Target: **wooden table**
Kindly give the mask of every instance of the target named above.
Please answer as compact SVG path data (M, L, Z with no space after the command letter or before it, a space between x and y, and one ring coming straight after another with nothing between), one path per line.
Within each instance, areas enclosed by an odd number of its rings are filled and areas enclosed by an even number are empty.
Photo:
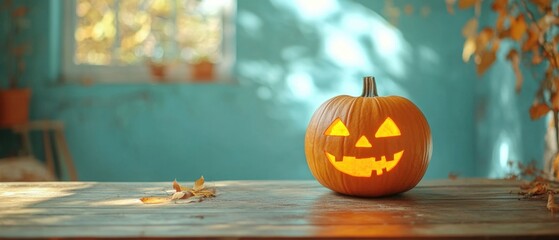
M473 238L496 238L527 237L559 239L559 217L546 210L546 201L542 199L523 199L516 194L519 182L502 180L456 180L426 181L407 193L387 198L367 199L337 195L313 181L231 181L207 182L217 187L217 197L196 203L180 204L146 205L137 200L142 197L172 193L171 182L157 183L48 182L44 183L0 183L0 238L74 238L78 237L99 238L123 238L134 239L139 237L158 238L307 238L312 237L345 238L446 238L450 237Z

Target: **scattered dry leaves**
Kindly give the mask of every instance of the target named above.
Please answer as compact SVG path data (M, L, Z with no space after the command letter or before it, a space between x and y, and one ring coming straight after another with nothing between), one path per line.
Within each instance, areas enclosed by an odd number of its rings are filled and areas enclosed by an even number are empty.
M559 205L555 203L554 197L554 193L550 191L549 193L548 191L548 197L547 206L548 210L549 210L553 213L559 211Z
M534 179L532 181L521 184L519 187L521 189L518 194L522 195L526 198L532 198L543 199L546 194L548 195L547 202L547 209L554 213L559 210L559 206L555 203L554 198L554 194L559 194L559 182L553 180L547 179L545 174L542 170L537 168L534 160L528 164L517 163L517 166L520 171L520 174L509 174L509 177L514 175L515 179L522 177L531 177ZM509 162L510 166L514 166L514 162Z
M454 172L450 172L448 173L448 177L450 180L454 180L458 179L459 175L458 173Z
M173 181L172 186L175 191L171 196L164 196L166 197L156 196L144 197L140 199L144 204L159 204L172 202L179 203L185 203L198 202L202 201L207 198L215 197L216 191L215 187L206 187L203 176L194 182L194 184L192 188L186 186L182 186L175 180Z

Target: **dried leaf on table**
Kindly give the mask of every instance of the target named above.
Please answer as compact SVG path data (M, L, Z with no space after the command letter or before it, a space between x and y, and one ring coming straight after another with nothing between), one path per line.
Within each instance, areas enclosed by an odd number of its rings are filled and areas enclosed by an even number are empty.
M173 182L173 190L174 188L176 192L180 192L182 191L181 188L180 184L176 181L176 178Z
M543 103L538 103L531 106L529 112L531 119L534 120L538 119L544 116L551 110L547 104Z
M477 71L478 75L483 75L488 68L494 63L496 59L496 55L495 51L492 50L488 51L487 50L482 52L479 56L476 56Z
M160 197L152 196L150 197L144 197L139 199L145 204L157 204L166 203L172 200L168 197Z
M202 176L197 180L195 182L193 188L194 191L196 191L200 190L204 188L204 177Z
M216 192L216 188L206 188L205 183L203 176L196 180L192 188L180 185L176 180L173 181L172 186L175 191L172 196L168 197L145 197L140 199L143 203L148 204L157 204L173 202L178 203L183 203L200 202L207 198L211 197L215 197Z
M459 174L455 172L449 172L448 174L448 178L451 180L455 180L458 179Z
M179 192L181 191L177 192L176 192L172 195L171 200L176 200L181 199L187 194L184 192Z
M520 187L523 188L528 188L523 191L520 192L521 195L525 195L527 197L536 196L544 194L548 192L548 184L541 182L537 182L534 184L530 184L526 186Z
M520 58L518 53L516 49L511 49L507 55L507 59L511 62L516 78L515 85L515 92L520 93L522 86L523 82L523 78L522 73L520 69Z
M462 9L468 8L473 6L479 3L480 0L459 0L458 3L458 7Z
M548 194L547 209L554 213L558 211L559 211L559 205L555 203L554 197L554 193L550 192Z

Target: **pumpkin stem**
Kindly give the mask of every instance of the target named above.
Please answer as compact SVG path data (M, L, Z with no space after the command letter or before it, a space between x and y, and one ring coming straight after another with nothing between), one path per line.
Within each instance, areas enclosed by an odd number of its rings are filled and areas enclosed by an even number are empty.
M376 85L375 78L371 76L367 76L363 78L363 92L361 96L362 97L378 97Z

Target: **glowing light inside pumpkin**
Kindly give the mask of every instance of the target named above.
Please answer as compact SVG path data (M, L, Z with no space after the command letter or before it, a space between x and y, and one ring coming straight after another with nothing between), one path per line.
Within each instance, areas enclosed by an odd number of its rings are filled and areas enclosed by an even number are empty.
M328 136L349 136L350 134L347 128L339 118L337 118L327 129L325 132L325 135Z
M378 177L384 173L383 169L386 169L386 172L388 172L394 168L399 162L402 157L404 150L401 151L396 153L392 156L392 160L387 160L386 156L381 156L380 160L378 160L374 157L366 158L358 158L350 156L343 156L343 160L342 158L341 161L337 160L335 156L325 151L325 153L331 164L339 171L352 176L359 177L371 177L374 170Z
M368 148L372 147L371 143L369 141L366 137L365 135L361 136L360 138L355 145L355 147L364 147Z
M389 117L387 117L387 118L379 128L376 133L375 136L377 138L387 137L400 136L401 134L400 130L399 129L393 120Z

